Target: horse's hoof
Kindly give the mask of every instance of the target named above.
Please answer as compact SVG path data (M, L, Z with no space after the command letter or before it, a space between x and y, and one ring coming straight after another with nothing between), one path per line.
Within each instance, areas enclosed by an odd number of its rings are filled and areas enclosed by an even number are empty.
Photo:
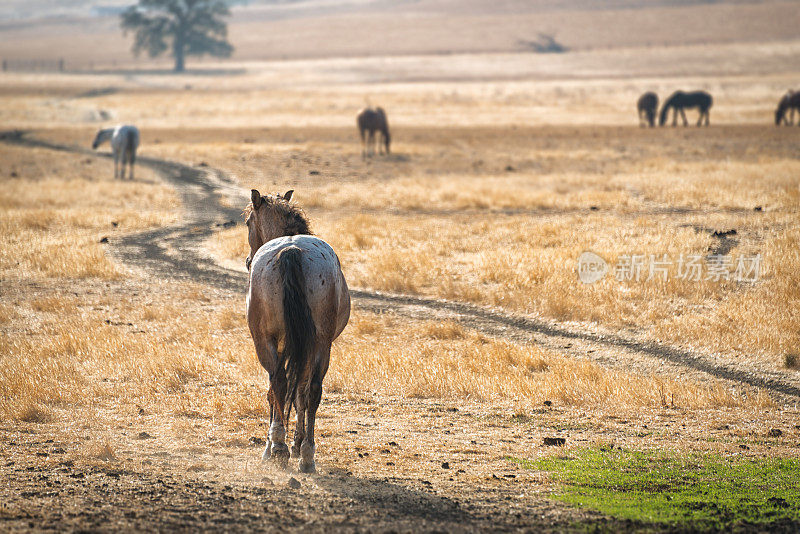
M300 456L300 446L298 445L294 445L291 449L291 457L295 458L299 458Z
M316 467L314 461L307 463L301 460L299 464L299 471L303 473L310 474L316 473Z
M272 446L272 458L278 466L284 469L287 467L289 458L290 456L288 447L284 444L277 444Z
M268 443L262 454L262 461L266 461L270 459L271 457L271 444Z
M279 468L283 469L287 469L288 465L289 457L288 451L286 454L273 454L272 458L275 463Z

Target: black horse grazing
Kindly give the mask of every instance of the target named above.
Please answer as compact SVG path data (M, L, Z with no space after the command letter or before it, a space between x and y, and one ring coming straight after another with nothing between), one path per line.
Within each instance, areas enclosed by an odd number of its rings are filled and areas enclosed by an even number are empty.
M380 107L375 108L367 107L358 112L357 118L357 122L362 144L362 158L374 154L375 136L376 130L382 135L383 141L383 145L379 144L379 152L382 153L385 146L385 153L389 155L390 149L390 136L388 122L385 111Z
M637 104L638 116L639 114L640 127L645 127L645 121L651 127L655 126L655 118L658 106L658 97L656 93L652 92L646 92L638 99Z
M683 120L684 126L688 125L684 110L686 108L698 108L700 113L697 126L701 126L705 118L705 125L709 126L709 110L712 106L713 100L710 94L704 91L685 92L681 91L676 91L665 101L661 110L659 121L660 126L664 126L670 108L674 108L673 122L673 126L677 126L677 118L679 111Z
M795 109L800 113L800 92L794 92L790 89L781 99L775 112L775 124L779 126L782 122L787 125L793 125ZM788 118L786 112L790 112ZM800 125L800 120L797 124Z

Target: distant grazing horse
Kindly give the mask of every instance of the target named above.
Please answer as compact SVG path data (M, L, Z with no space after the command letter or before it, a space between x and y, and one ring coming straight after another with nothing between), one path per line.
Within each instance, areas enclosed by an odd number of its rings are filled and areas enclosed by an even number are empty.
M139 131L134 125L119 125L114 128L102 129L98 132L92 145L92 149L97 149L98 146L105 142L110 140L114 159L114 178L124 179L125 173L125 164L128 163L129 169L129 179L134 180L134 167L136 155L136 151L139 145L140 137Z
M782 121L785 124L789 125L793 124L795 109L800 113L800 92L794 92L790 89L781 99L775 112L775 124L780 125ZM789 117L785 116L787 111L790 112ZM800 125L800 121L799 119L798 125Z
M658 97L656 93L652 92L646 92L638 99L637 104L638 116L639 114L640 127L644 127L646 123L651 127L655 126L655 118L658 107Z
M374 154L375 136L377 130L382 136L386 154L390 154L390 136L388 122L385 111L380 107L374 108L368 107L361 110L357 115L357 125L359 130L362 146L362 158ZM383 153L381 144L379 141L379 152Z
M683 120L684 126L688 125L684 110L686 108L698 108L700 113L697 126L701 126L705 118L705 125L709 126L709 110L712 106L713 100L710 94L704 91L685 92L681 91L676 91L665 101L661 110L659 121L660 126L664 126L670 108L674 108L673 122L673 126L677 126L677 118L679 111Z
M322 396L322 383L328 368L332 342L345 328L350 316L350 295L338 258L328 243L311 234L308 221L300 208L289 203L293 190L283 194L262 196L257 190L251 190L251 203L246 209L250 253L245 263L251 274L246 302L248 323L259 361L270 375L269 399L270 411L269 441L263 455L264 459L272 458L285 468L290 453L284 439L293 402L298 414L291 455L300 457L299 468L302 472L315 472L315 452L314 429L316 414Z

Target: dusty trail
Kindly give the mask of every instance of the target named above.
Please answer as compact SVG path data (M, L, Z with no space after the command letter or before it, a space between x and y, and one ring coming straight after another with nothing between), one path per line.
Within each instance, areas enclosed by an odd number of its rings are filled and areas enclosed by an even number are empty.
M728 381L735 385L765 389L791 402L800 397L800 387L786 381L784 376L749 367L727 365L715 361L713 356L648 341L611 334L583 331L558 323L514 315L504 311L430 298L387 294L354 288L351 293L355 307L376 312L390 312L415 318L448 319L484 333L542 345L576 357L592 359L604 365L641 373L667 372L680 376L692 375L697 381L709 376ZM227 291L243 293L247 286L246 273L221 267L200 251L200 244L221 226L233 224L240 220L240 209L225 205L245 205L247 196L219 170L205 167L196 168L173 162L142 156L137 163L152 168L177 190L186 209L185 223L126 236L111 242L111 252L128 266L141 269L159 276L184 279L207 284ZM109 157L80 147L54 144L27 136L22 132L7 132L0 135L2 142L96 156Z

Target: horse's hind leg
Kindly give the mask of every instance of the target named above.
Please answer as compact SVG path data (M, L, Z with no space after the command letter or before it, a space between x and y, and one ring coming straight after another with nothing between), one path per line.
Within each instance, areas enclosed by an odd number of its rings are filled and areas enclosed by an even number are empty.
M291 451L291 456L296 458L300 457L301 444L305 438L305 430L306 400L307 402L305 391L299 388L298 391L295 402L296 418L296 426L293 443Z
M312 375L308 389L305 437L300 448L300 454L299 471L306 473L312 473L316 471L315 458L315 441L314 437L316 412L321 401L322 391L322 381L327 371L328 364L330 359L330 352L331 346L329 342L315 350L314 361L318 363Z
M299 471L306 473L312 473L316 471L315 458L315 441L314 437L316 413L321 400L322 390L322 379L316 375L312 379L309 386L308 401L308 405L306 415L306 431L304 439L300 447L300 454Z
M134 169L136 156L136 152L135 149L129 152L129 178L134 181Z
M124 180L126 175L125 171L127 166L129 169L129 154L128 150L123 150L121 158L120 178Z
M275 420L276 414L275 410L274 393L271 386L268 391L269 413L269 428L271 429L273 421ZM272 444L269 435L268 436L267 444L262 454L262 461L269 460L272 456L272 452L271 448Z
M367 154L371 156L374 156L375 152L375 132L374 130L370 130L368 134L368 143Z
M285 443L285 428L283 420L283 401L286 389L286 380L285 371L278 366L278 355L276 341L251 328L251 334L254 341L255 349L260 363L270 375L269 403L270 407L270 424L267 445L261 459L274 458L279 463L285 466L289 456L288 448Z
M269 456L277 462L280 466L285 468L288 462L289 456L289 450L285 440L286 432L284 422L284 404L283 399L285 399L287 384L286 377L284 369L278 367L275 374L270 376L270 381L272 394L271 403L271 420L268 437L269 441L268 446Z

